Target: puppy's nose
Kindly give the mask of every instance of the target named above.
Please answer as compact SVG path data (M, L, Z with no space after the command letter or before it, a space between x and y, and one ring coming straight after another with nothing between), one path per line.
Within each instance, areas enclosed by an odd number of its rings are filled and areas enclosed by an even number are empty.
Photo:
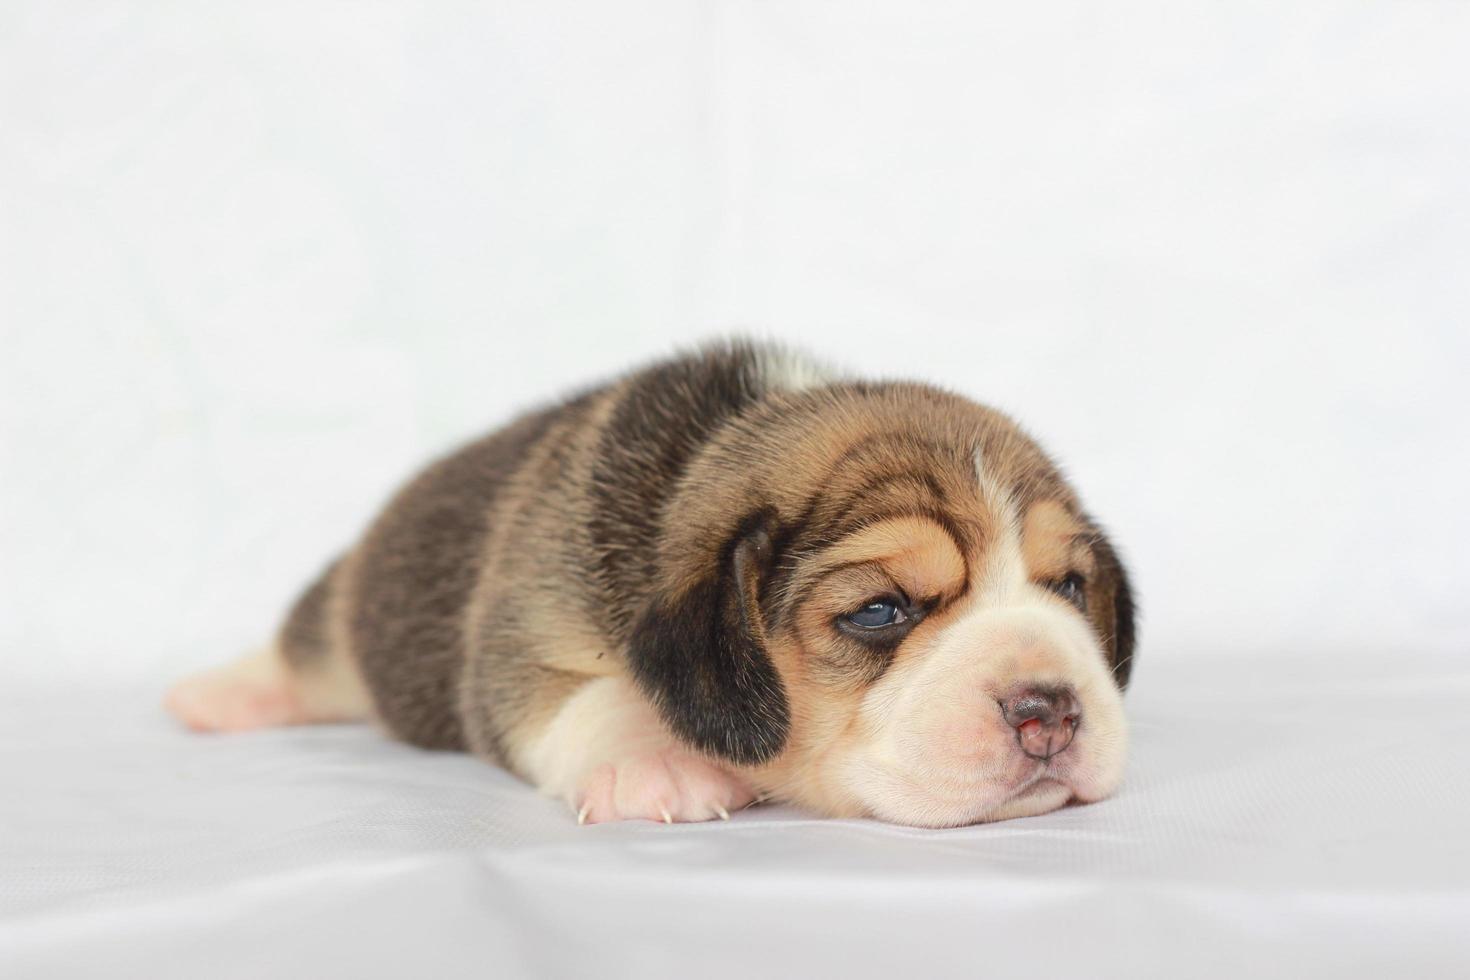
M1080 707L1071 689L1067 687L1026 686L1019 689L1001 702L1004 718L1016 731L1019 745L1028 756L1042 760L1048 759L1066 749L1073 739L1080 720Z

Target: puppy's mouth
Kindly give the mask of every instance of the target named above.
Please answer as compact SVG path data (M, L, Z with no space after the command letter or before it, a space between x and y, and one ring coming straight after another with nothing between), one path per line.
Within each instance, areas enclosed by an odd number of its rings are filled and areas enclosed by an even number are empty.
M1038 758L1021 750L1014 751L1016 775L1005 793L1004 799L973 822L980 823L1042 814L1075 802L1090 802L1108 793L1092 793L1092 767L1075 749L1058 753L1047 758Z
M1094 754L1086 744L1075 744L1047 758L1038 758L1013 743L1005 752L1007 759L1000 779L992 778L989 800L967 823L986 823L1026 816L1041 815L1074 803L1090 803L1110 795L1112 788L1100 774Z

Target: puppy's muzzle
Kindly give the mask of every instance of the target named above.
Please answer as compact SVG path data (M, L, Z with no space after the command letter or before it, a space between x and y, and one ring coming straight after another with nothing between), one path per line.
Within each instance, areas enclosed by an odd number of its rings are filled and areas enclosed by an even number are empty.
M1067 687L1028 686L1019 689L999 702L1006 722L1016 730L1018 744L1027 756L1040 760L1047 760L1065 750L1072 742L1081 718L1081 710L1073 691Z

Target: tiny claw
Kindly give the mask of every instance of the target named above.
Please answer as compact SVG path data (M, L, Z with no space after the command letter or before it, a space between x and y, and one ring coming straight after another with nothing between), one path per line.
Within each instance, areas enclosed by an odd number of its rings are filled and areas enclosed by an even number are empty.
M660 805L659 810L663 820L667 824L671 824L674 822L671 814L666 807Z
M717 803L713 804L714 808L722 821L729 821L731 818L729 812L725 807Z
M577 812L577 822L579 826L584 825L590 811L591 801L584 803Z

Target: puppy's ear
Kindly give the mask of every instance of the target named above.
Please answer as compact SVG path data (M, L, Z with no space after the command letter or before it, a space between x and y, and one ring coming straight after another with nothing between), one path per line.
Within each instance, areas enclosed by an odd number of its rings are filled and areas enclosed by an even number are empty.
M1135 607L1127 572L1107 537L1099 531L1093 540L1092 547L1097 564L1097 573L1088 590L1087 602L1090 616L1107 649L1114 678L1120 688L1126 689L1131 675L1135 643Z
M656 596L635 626L628 651L634 678L676 736L701 751L740 764L757 764L771 759L783 748L790 724L789 708L781 678L766 650L766 631L759 600L762 583L773 565L772 536L776 528L775 513L766 509L749 515L720 553L718 562L703 576L675 593Z

